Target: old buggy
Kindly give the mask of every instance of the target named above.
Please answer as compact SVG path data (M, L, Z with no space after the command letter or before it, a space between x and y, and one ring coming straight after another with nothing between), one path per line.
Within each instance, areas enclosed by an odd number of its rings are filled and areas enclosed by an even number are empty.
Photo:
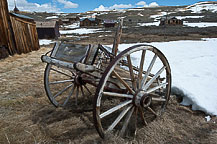
M121 30L123 21L120 20L114 43L112 48L106 47L102 45L82 45L67 43L56 43L50 54L48 53L42 56L42 61L47 63L44 75L44 82L46 93L51 103L56 107L62 107L70 105L74 107L79 105L88 98L92 98L89 96L95 91L95 95L93 99L93 114L94 124L100 136L103 138L109 133L114 133L123 136L129 135L131 133L135 134L137 127L145 126L161 115L164 111L170 97L171 81L171 72L169 64L163 53L156 48L150 45L135 45L118 52L118 44L120 40Z

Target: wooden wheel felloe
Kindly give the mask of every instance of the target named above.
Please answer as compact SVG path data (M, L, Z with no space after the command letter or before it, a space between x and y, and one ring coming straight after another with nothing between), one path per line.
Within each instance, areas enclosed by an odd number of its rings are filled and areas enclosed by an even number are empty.
M51 103L56 107L61 107L66 106L66 105L73 96L74 94L74 102L77 106L78 100L78 96L80 95L84 96L86 92L90 94L90 90L87 88L86 83L83 82L81 77L80 77L79 73L74 70L69 70L59 67L49 64L47 64L44 74L44 84L47 95Z
M170 96L171 82L171 72L169 64L166 58L159 50L154 47L147 45L137 45L126 49L117 56L113 60L109 65L102 76L96 91L94 102L94 107L93 111L94 123L97 130L100 136L104 138L106 134L111 132L124 136L128 135L135 134L137 128L148 124L163 113L168 102ZM111 86L114 90L115 87L111 85L111 81L116 84L116 91L110 91Z

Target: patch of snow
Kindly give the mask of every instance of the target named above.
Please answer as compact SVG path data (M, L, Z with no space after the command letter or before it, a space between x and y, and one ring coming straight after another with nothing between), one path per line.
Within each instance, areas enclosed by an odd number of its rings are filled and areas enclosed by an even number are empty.
M39 45L48 45L52 43L54 43L54 41L45 39L41 39L40 41L39 39Z
M73 24L65 26L63 27L73 29L75 28L79 28L80 27L80 23L73 23Z
M159 14L155 15L151 15L150 18L157 19L155 18L159 18L168 14L167 12L160 12Z
M142 17L144 16L144 15L140 13L137 14Z
M60 30L60 34L69 34L76 33L82 35L83 34L87 34L99 32L101 29L94 29L80 28L81 29L67 30Z
M181 19L192 18L196 19L199 18L203 18L205 16L173 16L176 17L177 19Z
M208 27L217 26L217 23L215 22L205 22L193 23L189 23L184 21L183 24L190 27Z
M146 44L155 46L162 51L168 60L171 68L172 76L172 86L175 86L181 89L186 95L183 100L182 104L187 105L192 105L192 110L201 110L208 114L213 115L217 115L217 92L216 94L217 86L217 68L216 64L217 60L217 38L213 39L204 39L201 41L182 41L160 42L146 43ZM127 48L137 44L119 44L119 50L122 51Z
M211 118L209 115L205 117L205 118L208 123L211 119Z
M60 17L57 16L49 16L51 17L46 17L46 19L55 19Z
M157 22L147 23L139 23L136 25L143 26L159 26L160 22L158 20Z
M90 36L80 36L70 35L66 35L66 37L70 37L81 38L86 38Z

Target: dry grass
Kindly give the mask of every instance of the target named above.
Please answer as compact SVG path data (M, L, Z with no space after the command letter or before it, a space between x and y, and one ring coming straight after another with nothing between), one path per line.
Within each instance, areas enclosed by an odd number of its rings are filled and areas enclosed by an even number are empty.
M75 111L75 107L72 106L66 109L58 108L54 108L49 102L44 91L43 80L43 75L45 64L41 62L40 57L41 55L50 50L50 48L42 48L38 51L32 52L28 54L16 55L0 61L0 84L1 82L0 91L0 143L82 143L144 143L212 143L216 143L217 139L217 119L212 118L211 122L206 122L204 118L204 114L200 112L193 112L188 108L179 105L174 98L172 98L165 113L162 118L155 121L146 127L138 129L136 137L132 138L123 139L119 137L111 135L104 140L99 137L94 127L92 117L92 111ZM84 105L91 108L91 100L89 101L84 101Z

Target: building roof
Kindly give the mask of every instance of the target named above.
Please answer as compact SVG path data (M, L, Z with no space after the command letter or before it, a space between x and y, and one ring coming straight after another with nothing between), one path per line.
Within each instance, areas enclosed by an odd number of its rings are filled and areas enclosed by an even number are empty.
M23 15L15 13L10 13L13 15L21 18L26 19L35 20L33 18Z
M87 19L91 21L95 21L97 19L93 18L83 18L79 20L82 21L83 21Z
M55 28L56 24L56 21L45 21L47 22L43 21L36 21L36 28Z
M66 16L67 19L71 18L69 19L76 19L80 17L76 16Z
M163 16L162 18L161 16L161 21L164 20L168 20L173 19L177 20L178 19L174 16Z

